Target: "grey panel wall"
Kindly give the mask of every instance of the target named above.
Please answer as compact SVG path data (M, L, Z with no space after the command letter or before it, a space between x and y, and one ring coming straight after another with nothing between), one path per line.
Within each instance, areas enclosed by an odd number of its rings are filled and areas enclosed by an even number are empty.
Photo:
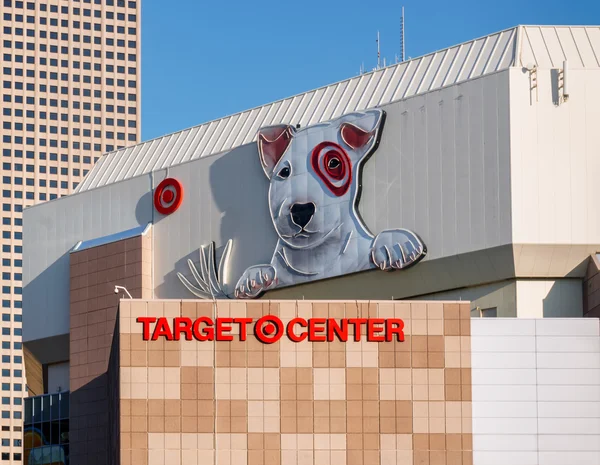
M472 319L473 444L475 465L517 464L522 465L598 465L600 461L600 340L598 319Z
M23 342L69 333L69 259L68 252L78 241L96 238L116 233L152 222L152 208L149 176L131 179L127 182L114 184L82 194L77 194L26 209L24 215L23 311Z
M359 209L367 223L377 232L387 228L401 227L410 228L423 238L428 247L429 259L458 254L511 243L509 123L509 97L508 70L386 106L387 118L380 147L364 168L364 188Z
M465 301L471 304L471 313L472 317L478 317L477 308L483 309L496 308L498 317L517 317L517 280L507 280L498 282L479 286L475 286L437 293L418 296L415 300Z
M508 70L385 106L388 116L380 147L365 166L360 211L374 234L388 227L404 227L416 231L428 245L428 260L456 255L510 243L510 206L508 137ZM184 185L185 195L181 209L169 216L154 215L154 285L157 298L184 298L189 295L176 276L177 271L189 274L186 261L189 257L197 263L199 247L214 240L219 251L230 238L234 240L230 273L224 280L231 287L248 266L270 261L276 241L267 203L268 182L259 164L256 145L252 143L215 156L206 157L154 172L154 186L167 176L176 177ZM36 311L26 312L25 341L65 333L68 328L68 285L65 254L77 241L91 239L131 228L152 220L151 176L144 175L28 209L25 214L24 305ZM172 150L156 146L157 156L161 150Z
M185 188L184 202L176 213L165 217L157 215L154 230L154 270L156 298L181 298L192 297L177 278L176 272L181 272L189 276L190 272L186 262L189 257L198 265L200 246L214 241L218 250L218 259L223 247L229 239L233 240L232 260L229 274L224 281L232 287L247 267L258 263L269 263L277 240L268 208L268 181L260 165L256 144L236 148L231 152L173 167L168 170L168 176L178 179ZM167 174L165 169L155 174L155 184L159 183Z
M365 166L363 174L363 190L359 209L366 223L375 234L386 228L403 227L416 231L428 246L428 260L462 254L510 243L510 176L509 169L508 72L506 71L382 107L388 112L381 144ZM213 241L221 248L228 239L235 239L230 274L224 281L231 287L248 266L269 262L277 241L267 207L268 181L261 170L255 145L250 144L220 155L169 168L168 175L179 179L185 187L186 199L177 214L157 220L156 228L155 281L157 298L180 298L186 294L176 275L176 270L189 274L186 259L198 260L198 247ZM166 169L156 173L156 184L166 176Z

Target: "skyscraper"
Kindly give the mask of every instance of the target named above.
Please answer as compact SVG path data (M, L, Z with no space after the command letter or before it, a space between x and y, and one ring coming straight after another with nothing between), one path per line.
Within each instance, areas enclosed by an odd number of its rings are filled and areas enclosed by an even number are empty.
M1 149L2 153L2 355L1 429L0 464L22 462L22 433L23 397L68 390L69 386L58 386L36 379L25 380L21 338L22 304L21 300L22 234L22 212L25 207L71 193L102 154L140 141L140 0L38 0L32 1L0 0L1 30L0 44L2 81L0 105L2 109ZM61 362L49 354L48 359L37 361L51 371L53 364ZM53 431L41 431L43 435L58 434Z

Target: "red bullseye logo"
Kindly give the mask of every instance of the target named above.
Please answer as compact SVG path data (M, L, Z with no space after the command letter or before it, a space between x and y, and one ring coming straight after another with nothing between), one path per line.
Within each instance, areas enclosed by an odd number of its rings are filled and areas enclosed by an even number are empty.
M166 178L156 188L154 195L154 206L158 212L164 215L168 215L176 211L180 206L182 202L184 193L182 185L175 178Z
M282 322L278 317L270 315L265 315L256 322L254 329L255 336L262 342L266 344L270 344L278 341L284 335L284 326Z

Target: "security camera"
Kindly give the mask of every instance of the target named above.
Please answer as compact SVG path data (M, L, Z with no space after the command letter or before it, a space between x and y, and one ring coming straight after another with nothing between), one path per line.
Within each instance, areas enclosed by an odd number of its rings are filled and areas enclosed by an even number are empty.
M125 287L116 285L115 288L115 294L118 294L119 292L119 290L121 290L128 295L129 298L132 299L132 297L128 290Z

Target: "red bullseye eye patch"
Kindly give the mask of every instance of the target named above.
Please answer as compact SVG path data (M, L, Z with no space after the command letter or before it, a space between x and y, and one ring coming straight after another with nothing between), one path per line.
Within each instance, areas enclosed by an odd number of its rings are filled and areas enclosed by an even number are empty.
M333 142L325 141L319 144L313 149L311 157L311 164L314 171L332 193L338 197L344 195L348 190L351 184L352 178L352 167L351 162L345 150L339 145Z

